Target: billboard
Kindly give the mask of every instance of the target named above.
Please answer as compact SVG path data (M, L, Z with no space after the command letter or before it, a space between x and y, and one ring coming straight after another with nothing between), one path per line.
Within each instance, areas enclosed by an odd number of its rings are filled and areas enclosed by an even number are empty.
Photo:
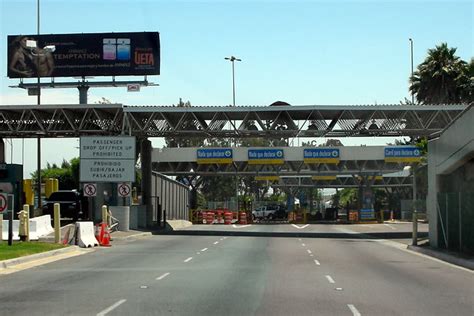
M132 33L95 33L73 34L31 35L14 35L8 36L8 69L7 74L9 78L19 78L52 77L112 76L145 75L160 75L160 44L158 32L134 32Z

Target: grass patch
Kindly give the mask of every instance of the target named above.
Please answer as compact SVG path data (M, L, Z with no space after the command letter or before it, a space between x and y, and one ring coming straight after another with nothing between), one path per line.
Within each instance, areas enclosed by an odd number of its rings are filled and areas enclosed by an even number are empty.
M58 249L66 247L61 244L48 243L40 242L14 242L12 246L8 246L7 241L3 241L0 245L0 260L4 260L16 258L29 255L48 251Z

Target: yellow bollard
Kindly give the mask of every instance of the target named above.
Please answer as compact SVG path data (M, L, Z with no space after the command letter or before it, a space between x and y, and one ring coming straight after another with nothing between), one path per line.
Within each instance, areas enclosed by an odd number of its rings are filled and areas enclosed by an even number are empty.
M61 236L60 225L60 205L59 203L55 203L54 206L54 229L55 243L60 243Z
M21 241L28 241L28 229L29 223L28 212L24 209L19 212L18 211L19 225L19 236Z
M108 224L108 209L107 205L103 205L102 208L102 223Z
M53 181L53 188L52 192L56 192L59 191L59 180L56 178L54 178Z
M34 203L34 195L32 187L32 180L30 179L24 179L23 182L23 191L25 194L25 203L31 205L35 204Z
M30 206L27 204L24 205L24 210L26 213L26 241L30 241L30 210Z

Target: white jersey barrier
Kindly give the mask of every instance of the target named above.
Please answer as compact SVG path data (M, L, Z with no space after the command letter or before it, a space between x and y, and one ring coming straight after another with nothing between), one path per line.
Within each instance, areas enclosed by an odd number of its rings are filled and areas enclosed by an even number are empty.
M94 226L93 222L77 222L76 224L77 240L79 246L85 248L99 246L99 242L96 240Z
M51 225L51 215L45 215L37 217L30 219L30 240L37 240L41 237L51 234L54 230ZM19 240L19 220L13 220L13 240ZM8 234L9 220L3 220L3 225L2 236L1 236L3 240L8 240Z

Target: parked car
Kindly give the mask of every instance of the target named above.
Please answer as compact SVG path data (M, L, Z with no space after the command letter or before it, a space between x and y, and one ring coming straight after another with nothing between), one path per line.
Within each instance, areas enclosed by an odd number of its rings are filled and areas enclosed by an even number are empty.
M81 200L81 195L77 191L67 190L61 190L51 194L43 206L43 215L50 215L53 219L54 213L54 204L59 202L60 206L60 210L61 218L70 218L76 221L83 218L83 212L82 208L83 204Z

